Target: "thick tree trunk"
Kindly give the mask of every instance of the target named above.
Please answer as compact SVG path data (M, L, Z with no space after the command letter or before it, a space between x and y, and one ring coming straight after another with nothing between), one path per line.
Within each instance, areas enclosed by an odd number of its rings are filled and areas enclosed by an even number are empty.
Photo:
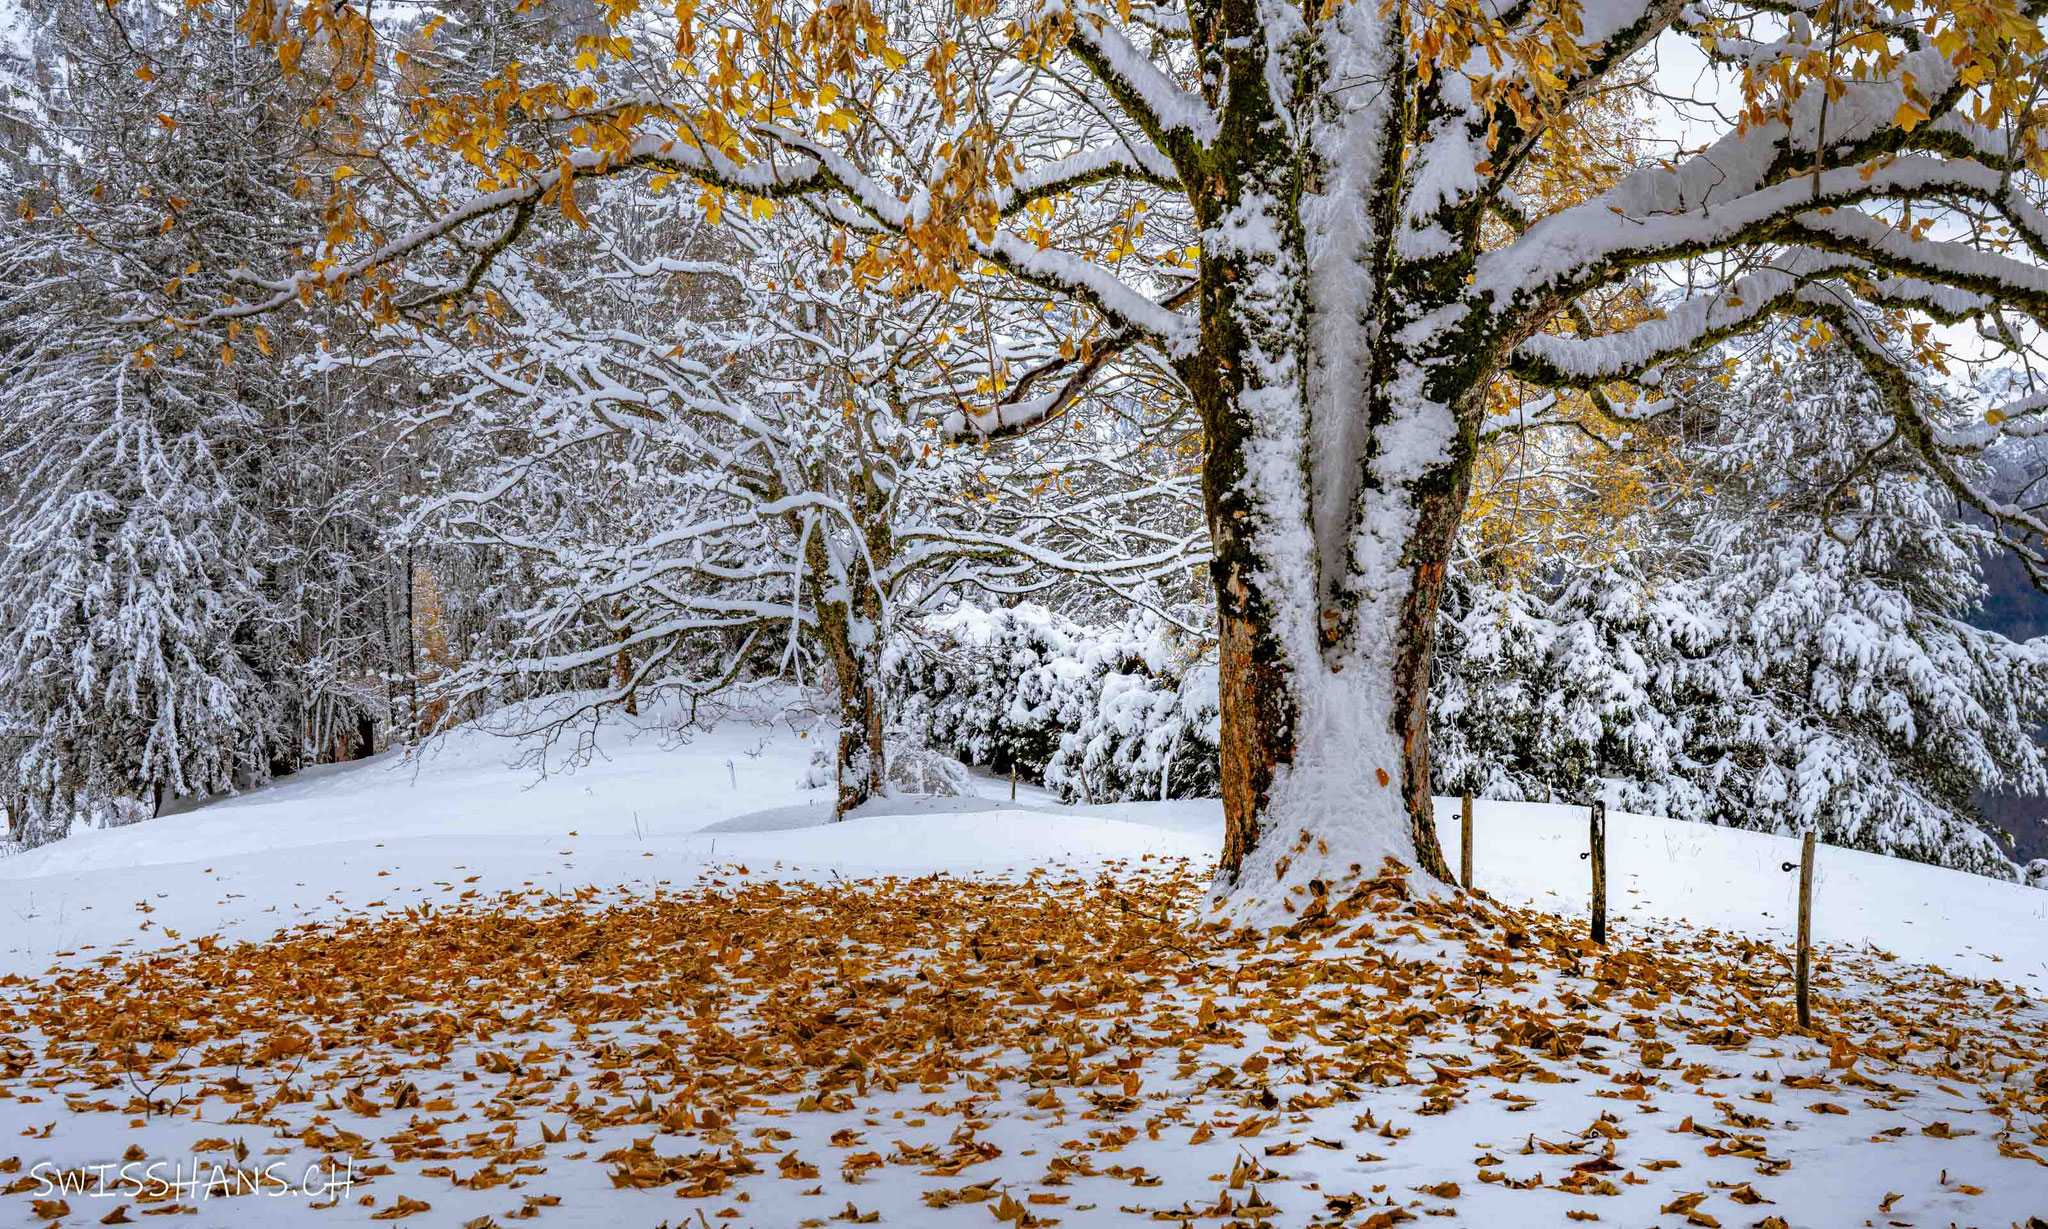
M1279 925L1394 862L1449 882L1436 834L1430 780L1428 688L1438 602L1468 487L1484 396L1502 342L1463 301L1476 245L1477 214L1431 197L1418 209L1407 197L1416 169L1402 159L1416 131L1433 122L1391 88L1333 89L1333 82L1400 81L1412 72L1406 35L1374 6L1340 6L1307 37L1274 37L1267 10L1246 0L1195 0L1193 23L1222 129L1205 150L1183 152L1177 161L1202 233L1200 336L1175 362L1203 420L1205 497L1219 618L1222 789L1227 832L1213 906L1234 922Z
M1268 423L1240 432L1211 430L1206 483L1220 626L1220 695L1223 729L1222 783L1226 830L1217 896L1234 901L1243 920L1275 923L1308 908L1316 897L1380 873L1388 858L1447 882L1452 878L1435 833L1428 736L1430 667L1439 601L1467 490L1471 440L1446 408L1422 400L1381 408L1362 448L1369 472L1359 485L1319 484L1306 472L1292 498L1273 498L1272 483L1247 481L1247 467L1275 450ZM1359 412L1355 406L1311 406L1327 420ZM1307 471L1315 448L1305 432L1300 464ZM1395 448L1424 463L1400 465L1386 454ZM1341 527L1336 546L1318 524ZM1349 504L1335 516L1325 501Z
M864 653L848 653L840 659L838 674L840 697L840 728L837 752L838 784L835 818L840 818L869 799L883 793L886 758L884 743L884 704Z
M886 703L880 679L880 656L886 634L883 601L875 586L874 564L889 557L890 539L885 524L870 520L863 524L863 542L832 541L829 528L819 525L806 534L809 580L816 592L817 632L833 662L840 709L835 820L886 790ZM858 515L881 506L880 492L861 483L852 502Z
M1204 481L1218 607L1225 842L1214 904L1240 922L1277 925L1393 862L1449 881L1434 825L1428 746L1428 680L1438 602L1469 479L1476 389L1485 388L1485 356L1388 342L1434 309L1437 280L1459 288L1463 276L1420 266L1399 294L1387 284L1393 188L1401 173L1385 137L1402 117L1368 108L1341 115L1294 109L1296 145L1260 116L1268 104L1237 90L1244 126L1221 139L1223 194L1195 198L1205 235L1200 347L1177 365L1202 415L1206 445ZM1361 64L1393 59L1367 11L1350 13ZM1313 91L1269 103L1279 109L1322 107ZM1312 82L1320 70L1307 61L1278 76ZM1233 76L1271 68L1250 63L1232 67Z
M840 721L836 752L837 784L835 819L843 818L848 812L883 792L886 763L884 742L885 706L879 685L875 643L862 630L873 625L860 619L846 601L821 603L818 610L819 633L832 659L839 698Z

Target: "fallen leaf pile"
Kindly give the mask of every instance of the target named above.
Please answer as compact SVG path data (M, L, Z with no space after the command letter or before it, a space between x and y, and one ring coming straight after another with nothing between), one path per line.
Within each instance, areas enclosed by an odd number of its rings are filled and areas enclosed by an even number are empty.
M1318 900L1287 933L1231 936L1189 922L1205 883L1189 864L1145 859L1098 878L1045 870L1002 881L945 877L809 884L764 880L738 868L653 894L532 892L305 926L259 944L192 940L180 949L0 979L0 1122L18 1125L28 1153L0 1159L0 1187L36 1223L121 1223L190 1206L173 1193L145 1192L125 1202L51 1197L33 1158L79 1155L79 1123L113 1122L144 1156L201 1154L232 1170L333 1159L354 1165L348 1204L376 1219L491 1226L531 1218L598 1224L574 1201L626 1201L630 1224L987 1224L1392 1225L1431 1216L1482 1224L1786 1225L1775 1210L1820 1165L1926 1187L1844 1211L1843 1224L1933 1210L1943 1225L2007 1191L2048 1191L2048 1012L2019 989L1848 951L1822 954L1814 1031L1793 1027L1787 953L1739 936L1672 925L1628 927L1603 951L1576 922L1458 894L1418 897L1394 867L1343 900Z

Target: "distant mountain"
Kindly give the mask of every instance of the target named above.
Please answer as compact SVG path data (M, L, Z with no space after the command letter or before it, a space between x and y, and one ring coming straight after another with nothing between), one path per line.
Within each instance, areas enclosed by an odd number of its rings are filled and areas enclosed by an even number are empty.
M1990 590L1981 609L1971 615L1970 622L1974 625L2003 635L2012 640L2026 640L2048 635L2048 594L2035 587L2019 559L2009 553L2000 553L1985 561L1984 577Z
M1968 617L1972 624L2016 641L2048 636L2048 596L2033 584L2023 564L2010 552L2001 552L1985 560L1984 578L1989 590L1982 606ZM1987 820L2014 834L2017 843L2013 853L2022 864L2032 858L2048 857L2048 799L2001 792L1981 792L1976 798ZM2010 475L2010 491L2017 491L2025 482L2024 472Z

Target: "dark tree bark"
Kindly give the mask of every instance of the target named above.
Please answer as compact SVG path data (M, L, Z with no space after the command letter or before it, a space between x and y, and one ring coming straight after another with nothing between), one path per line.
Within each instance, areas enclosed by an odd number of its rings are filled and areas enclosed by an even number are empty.
M868 655L845 646L834 650L834 662L839 696L840 726L836 756L838 773L835 818L841 818L864 802L883 793L886 762L884 739L884 702Z

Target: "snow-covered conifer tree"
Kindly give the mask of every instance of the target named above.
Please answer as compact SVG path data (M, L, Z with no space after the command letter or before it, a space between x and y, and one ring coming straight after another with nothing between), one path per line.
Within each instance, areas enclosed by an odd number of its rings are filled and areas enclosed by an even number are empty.
M1956 499L1875 407L1880 395L1865 371L1838 347L1784 329L1730 361L1728 382L1701 381L1681 417L1667 423L1686 481L1646 522L1634 553L1593 567L1561 566L1522 589L1467 579L1449 610L1439 679L1440 788L1497 797L1581 801L1603 792L1624 808L1776 832L1818 831L1827 841L2004 875L2013 871L1971 798L1978 787L2048 788L2048 765L2032 733L2048 709L2048 643L2017 644L1969 624L1984 554L1999 547L1990 531L1960 515ZM1971 412L1920 380L1912 392L1928 419L1953 430Z
M64 835L78 812L118 819L151 812L165 798L228 788L240 772L259 777L267 768L253 759L277 737L263 684L246 656L260 634L247 625L265 605L257 591L260 536L240 509L202 430L163 402L164 381L117 364L103 371L106 387L72 387L87 421L64 423L51 406L32 434L9 429L8 537L0 557L0 690L19 743L12 768L25 806L25 839L31 844Z

